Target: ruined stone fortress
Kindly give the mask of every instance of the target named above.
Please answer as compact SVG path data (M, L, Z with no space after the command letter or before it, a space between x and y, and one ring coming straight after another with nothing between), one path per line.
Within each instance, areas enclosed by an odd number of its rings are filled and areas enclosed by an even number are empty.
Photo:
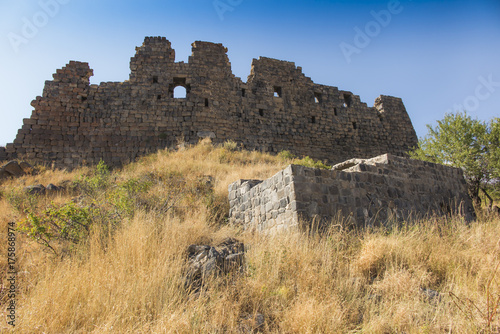
M162 37L147 37L130 62L130 80L123 82L112 82L90 85L89 80L93 73L87 63L72 61L53 75L53 81L46 81L43 95L32 102L34 109L31 117L25 120L14 142L0 149L0 161L20 157L33 161L71 169L83 165L95 165L102 159L109 165L118 166L128 163L145 154L176 146L180 142L193 144L208 136L217 144L231 139L247 149L275 153L285 150L299 156L307 156L336 164L331 171L292 165L267 180L241 180L229 185L230 220L245 227L270 232L297 226L304 222L325 222L337 217L364 226L389 221L422 217L428 214L444 215L461 212L469 221L475 214L461 170L404 158L404 153L417 145L417 137L401 99L388 96L378 96L373 107L368 107L356 94L333 87L316 84L291 62L261 57L253 60L250 74L246 83L232 74L226 48L220 44L196 41L188 63L175 62L175 53L169 41ZM185 87L186 97L174 97L174 88Z
M104 82L99 85L90 85L89 78L94 74L87 63L72 61L54 74L52 81L46 81L42 97L38 97L31 103L34 109L30 118L26 119L14 142L0 149L0 161L20 157L33 161L68 168L96 164L102 159L109 165L117 166L133 161L139 156L175 145L179 142L194 143L207 136L217 143L233 140L247 149L275 153L287 150L299 156L307 156L336 163L352 158L367 158L386 153L400 155L417 145L417 137L401 99L388 96L378 96L373 107L368 107L356 94L333 87L317 84L303 74L301 69L291 62L261 57L253 60L250 74L246 83L233 75L226 48L220 44L198 41L192 44L192 54L187 63L175 61L175 53L169 41L162 37L147 37L131 59L129 80L122 82ZM174 89L180 85L186 89L186 98L174 98Z

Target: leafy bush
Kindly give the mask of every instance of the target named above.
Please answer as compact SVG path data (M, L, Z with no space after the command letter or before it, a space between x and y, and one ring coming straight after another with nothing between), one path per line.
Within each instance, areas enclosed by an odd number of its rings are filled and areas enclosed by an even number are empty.
M32 211L36 210L39 200L39 196L32 194L19 190L14 190L6 195L7 200L12 207L19 212L26 213L24 212Z
M83 238L89 235L90 229L92 222L92 213L90 209L85 207L79 207L71 202L59 207L52 205L41 213L27 212L27 218L19 223L18 230L27 234L30 238L52 250L56 255L57 252L53 245L54 240L76 244Z
M291 153L291 152L287 150L283 150L278 153L278 158L279 156L282 160L287 161L295 159L295 155Z
M108 166L101 160L97 166L94 172L89 176L85 176L81 178L75 182L75 187L80 189L85 194L94 197L102 190L109 186L110 182L110 176L111 174Z
M307 167L323 169L330 169L331 167L325 164L320 161L316 161L308 156L305 157L299 160L295 160L294 163L298 165L301 165Z

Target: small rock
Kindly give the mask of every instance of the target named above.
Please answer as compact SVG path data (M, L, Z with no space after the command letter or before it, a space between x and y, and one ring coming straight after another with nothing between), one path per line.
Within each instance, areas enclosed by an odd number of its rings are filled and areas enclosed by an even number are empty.
M11 161L6 164L6 165L2 167L3 170L8 173L12 176L17 177L24 175L25 173L17 161Z
M32 173L34 171L34 167L28 163L23 161L19 163L19 166L23 171L26 174Z
M259 313L255 313L257 314L244 316L240 321L238 328L240 333L254 333L259 331L263 327L265 323L265 316Z
M215 275L220 275L243 270L244 260L244 244L235 239L228 238L215 247L203 245L192 245L188 247L188 258L189 264L185 278L185 287L193 289L197 292L203 284L203 281L208 277Z
M216 138L216 134L214 132L208 131L200 131L196 133L199 138L207 138L214 139Z
M439 302L441 299L441 294L437 291L430 289L420 288L420 292L430 301L435 301Z
M25 187L24 190L26 193L34 195L42 195L46 193L46 189L43 185L39 184L40 185L36 185Z
M48 186L47 184L46 190L49 192L57 192L61 190L61 189L53 184L49 184Z

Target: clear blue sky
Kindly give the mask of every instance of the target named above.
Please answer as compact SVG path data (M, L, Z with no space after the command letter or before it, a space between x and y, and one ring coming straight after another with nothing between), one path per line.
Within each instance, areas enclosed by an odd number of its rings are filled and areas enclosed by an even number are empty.
M399 1L255 0L148 0L140 1L120 0L13 0L0 2L0 145L13 141L23 119L31 115L30 101L42 93L45 80L51 80L53 73L71 60L87 61L94 70L91 83L128 80L130 59L135 53L135 47L141 45L145 36L163 36L170 40L176 50L177 61L186 61L191 52L191 43L200 40L222 43L227 47L234 74L246 81L253 58L264 56L292 61L317 83L334 86L351 91L371 106L379 94L402 97L419 137L428 133L424 124L433 124L447 112L464 105L474 117L485 120L500 116L500 0L450 1L403 0Z

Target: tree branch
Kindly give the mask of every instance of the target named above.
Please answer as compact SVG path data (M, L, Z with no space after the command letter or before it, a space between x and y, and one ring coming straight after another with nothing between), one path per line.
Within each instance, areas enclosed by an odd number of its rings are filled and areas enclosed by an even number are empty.
M493 200L489 194L488 194L484 188L481 188L481 189L486 196L490 202L489 207L491 209L493 205Z

